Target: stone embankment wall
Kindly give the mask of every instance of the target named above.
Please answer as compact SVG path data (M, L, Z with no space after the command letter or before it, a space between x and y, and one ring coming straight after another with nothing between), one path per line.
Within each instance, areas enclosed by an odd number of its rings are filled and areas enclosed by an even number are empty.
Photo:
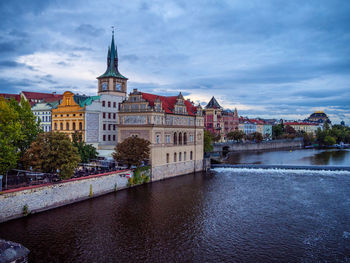
M224 146L228 151L232 152L237 151L247 151L268 150L274 149L289 148L295 148L302 147L304 146L303 142L303 138L296 138L294 139L293 139L265 141L258 143L233 143L235 142L218 143L214 144L214 147L213 152L220 152L225 151Z
M204 161L202 160L191 160L193 161L188 161L176 163L172 163L160 166L154 167L152 169L152 178L151 176L152 181L156 181L166 179L180 175L188 174L190 173L202 171L204 170Z
M131 170L124 171L112 172L104 174L88 176L88 177L67 180L59 183L27 187L6 191L0 193L0 222L2 222L23 216L27 211L33 213L42 211L72 203L93 197L122 189L127 188L127 178L121 175L132 174Z

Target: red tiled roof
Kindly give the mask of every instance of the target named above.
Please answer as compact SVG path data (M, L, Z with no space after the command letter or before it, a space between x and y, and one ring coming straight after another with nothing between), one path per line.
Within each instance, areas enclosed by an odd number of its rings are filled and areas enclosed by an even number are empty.
M141 92L142 96L143 99L149 102L150 106L152 107L154 106L154 102L158 97L161 102L162 102L162 106L163 110L167 113L173 113L177 97L178 96L171 96L167 97L165 96L161 96L153 94ZM197 108L188 100L184 100L185 105L188 113L188 115L195 115Z
M30 92L29 92L24 91L22 92L28 100L35 99L40 100L48 98L58 98L58 99L62 98L62 96L61 94L49 93Z
M308 125L317 126L318 124L306 122L286 122L283 124L288 125Z
M4 97L6 99L14 98L16 101L20 102L20 95L16 94L10 94L4 93L0 93L0 97Z
M52 102L57 101L62 99L64 97L61 95L53 97L49 97L42 99L46 102Z

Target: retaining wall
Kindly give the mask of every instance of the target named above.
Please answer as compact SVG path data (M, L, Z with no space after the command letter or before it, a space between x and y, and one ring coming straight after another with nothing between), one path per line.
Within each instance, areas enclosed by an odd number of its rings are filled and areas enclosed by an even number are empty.
M133 172L127 170L125 171L120 171L74 179L67 180L59 183L36 186L26 187L19 189L10 190L0 193L0 223L14 218L22 217L25 205L31 213L34 213L65 205L100 195L126 188L127 184L127 178L120 175Z
M228 151L249 151L266 150L273 149L290 148L294 148L303 147L303 138L294 138L296 139L284 140L279 140L265 141L258 143L233 143L235 142L218 143L214 144L214 147L213 152L222 152L224 147L228 147Z
M201 171L204 169L203 166L203 160L194 160L190 161L174 163L170 163L165 165L154 167L152 169L152 181L156 181L165 179L177 176L191 173Z

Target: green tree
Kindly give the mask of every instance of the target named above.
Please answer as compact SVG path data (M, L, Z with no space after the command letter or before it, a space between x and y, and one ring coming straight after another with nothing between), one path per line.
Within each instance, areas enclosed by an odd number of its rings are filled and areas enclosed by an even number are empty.
M275 125L272 127L272 131L273 139L278 139L283 133L283 129L281 124L277 124L279 125Z
M16 147L18 147L20 152L20 156L22 156L36 138L40 132L42 132L39 122L36 122L36 118L31 109L29 102L22 98L18 105L18 102L12 99L9 102L11 106L18 114L18 120L21 125L20 131L21 135L21 139L17 141Z
M296 130L291 126L290 125L286 125L285 128L285 133L290 134L296 134Z
M244 132L239 130L235 130L235 131L230 132L227 134L227 138L230 140L235 140L240 141L245 137L245 133Z
M204 131L204 152L207 153L212 151L213 149L213 144L212 146L213 140L213 135L209 132L205 130Z
M142 162L149 159L150 149L150 142L147 140L137 137L129 137L120 143L118 143L113 154L113 158L118 162L125 164L129 167L132 165L139 166L143 163Z
M314 143L315 139L315 138L312 133L304 133L302 134L303 136L304 145L306 146L311 145Z
M73 174L75 169L80 161L80 157L77 149L70 140L68 136L62 133L51 132L40 133L35 141L31 144L30 148L26 151L22 159L23 162L26 168L32 167L33 170L38 171L49 173L54 173L58 170L59 175L62 179L66 179L70 178Z
M78 150L81 160L82 163L89 163L91 159L96 159L98 155L97 151L95 147L89 144L86 144L82 139L82 135L80 132L76 131L73 135L72 138L73 144Z
M19 121L18 112L13 109L8 101L3 98L0 98L0 174L5 174L8 170L16 167L19 156L19 151L17 146L19 141L21 141L23 137L21 133L21 124Z
M331 146L329 145L334 145L336 143L336 139L333 137L329 135L328 135L326 136L325 137L323 143L326 145Z

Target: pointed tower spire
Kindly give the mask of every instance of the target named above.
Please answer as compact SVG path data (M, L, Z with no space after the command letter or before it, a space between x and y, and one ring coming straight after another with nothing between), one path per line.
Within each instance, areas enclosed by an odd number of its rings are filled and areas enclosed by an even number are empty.
M107 68L106 72L102 75L97 78L100 79L98 78L110 77L114 77L122 79L127 79L127 78L120 74L118 68L118 63L117 48L115 44L114 37L114 27L112 27L112 36L111 45L108 50Z
M214 96L213 96L209 102L206 106L205 108L214 108L218 109L222 108L217 101Z

